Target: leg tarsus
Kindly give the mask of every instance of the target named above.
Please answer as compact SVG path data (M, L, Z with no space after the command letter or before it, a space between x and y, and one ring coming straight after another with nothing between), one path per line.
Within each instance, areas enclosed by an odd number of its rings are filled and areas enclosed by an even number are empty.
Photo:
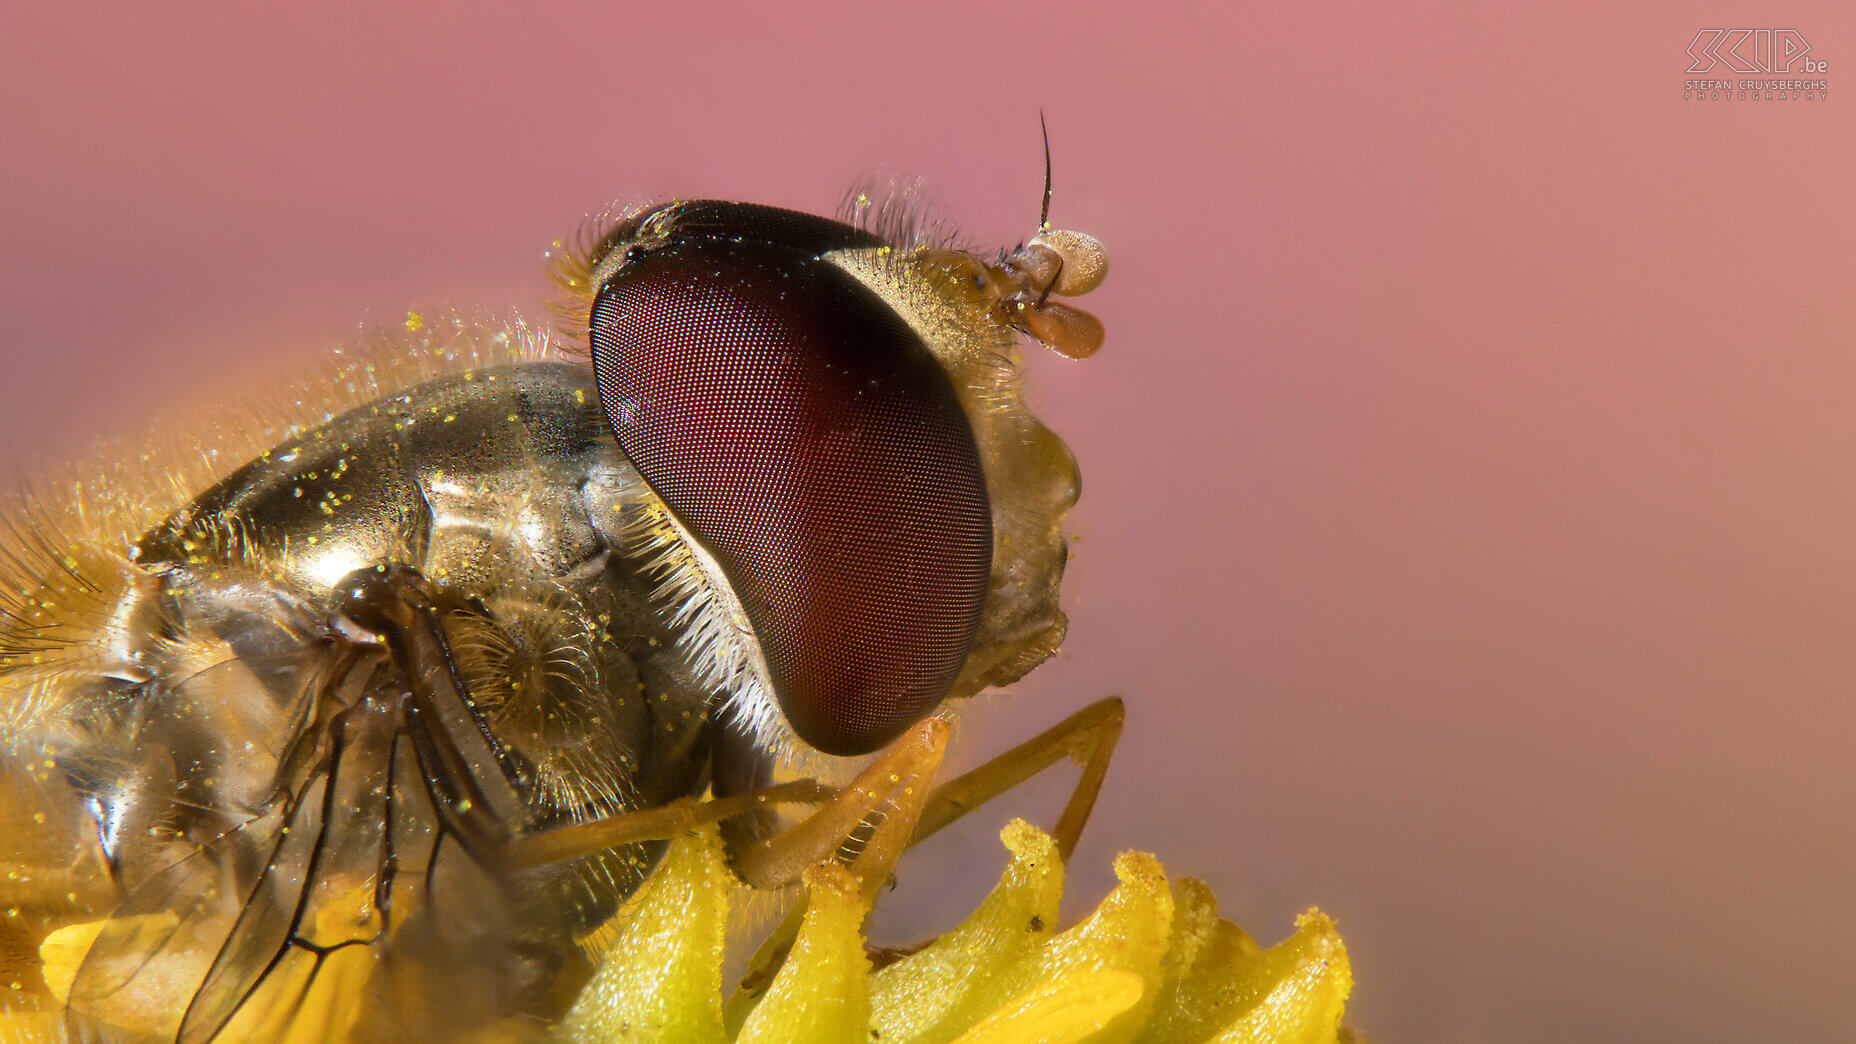
M1082 773L1053 830L1061 858L1069 860L1096 801L1124 721L1124 706L1119 697L1110 697L1083 708L1046 731L935 789L927 800L910 844L919 843L992 798L1022 783L1066 756L1082 765Z
M741 880L755 888L776 888L797 881L807 867L835 858L845 839L853 834L873 811L881 810L882 818L849 868L859 879L865 899L872 899L914 834L934 774L940 763L950 731L946 721L931 718L914 726L815 812L777 835L730 853Z

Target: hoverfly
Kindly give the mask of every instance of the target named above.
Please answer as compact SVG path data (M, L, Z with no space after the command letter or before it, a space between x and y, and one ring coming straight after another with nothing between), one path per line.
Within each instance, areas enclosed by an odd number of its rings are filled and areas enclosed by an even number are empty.
M868 889L880 884L902 848L1063 756L1087 762L1057 831L1068 852L1092 803L1121 719L1111 700L932 792L950 701L1019 679L1062 641L1063 518L1079 491L1072 455L1019 398L1019 333L1075 358L1101 344L1100 323L1063 301L1100 283L1107 258L1092 237L1052 228L990 259L921 234L900 208L858 202L838 220L736 201L682 201L625 210L557 260L562 331L459 319L345 363L303 399L309 409L232 470L196 475L136 462L121 482L93 480L13 514L0 587L0 821L6 824L0 983L14 1027L98 1039L432 1039L545 1031L589 976L604 925L676 831L718 820L743 880L774 889L841 852ZM842 788L789 777L871 753L878 756Z

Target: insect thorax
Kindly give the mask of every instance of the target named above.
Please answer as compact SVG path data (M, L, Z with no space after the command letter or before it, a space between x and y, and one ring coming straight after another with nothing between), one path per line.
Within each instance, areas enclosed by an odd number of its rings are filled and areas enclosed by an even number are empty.
M338 414L235 470L136 541L125 582L106 592L87 665L33 681L31 670L0 674L0 685L39 684L49 692L33 721L8 736L16 756L47 767L44 801L70 805L120 896L131 896L176 866L205 864L230 895L264 895L263 873L278 861L268 831L304 821L311 796L359 787L356 806L380 801L372 836L401 831L400 849L437 848L438 823L407 747L394 745L394 712L372 713L408 691L388 649L346 628L331 603L335 583L358 568L403 565L423 576L476 722L505 754L501 762L524 806L507 826L514 833L656 806L701 790L708 776L708 718L714 692L670 628L646 560L625 545L643 486L603 429L587 371L566 363L529 361L444 375ZM560 869L539 890L553 917L524 906L521 917L584 937L640 879L657 846L636 846ZM352 827L336 833L352 885L374 887L418 861L386 840L370 855ZM459 899L480 908L485 881L466 875ZM435 892L401 904L407 911L443 898Z

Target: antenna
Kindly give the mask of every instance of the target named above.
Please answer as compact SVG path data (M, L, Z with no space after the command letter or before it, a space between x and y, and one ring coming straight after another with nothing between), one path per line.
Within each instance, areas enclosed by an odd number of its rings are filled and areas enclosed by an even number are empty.
M1049 229L1048 215L1050 207L1052 191L1051 157L1048 130L1042 108L1039 114L1044 151L1045 171L1043 196L1039 227L1041 232Z

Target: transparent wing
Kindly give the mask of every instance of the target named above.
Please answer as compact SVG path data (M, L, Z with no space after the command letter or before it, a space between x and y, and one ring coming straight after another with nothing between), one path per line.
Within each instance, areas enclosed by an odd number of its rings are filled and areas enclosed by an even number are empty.
M273 787L253 801L251 779L195 778L189 762L178 770L176 821L184 838L167 842L179 854L133 882L111 918L81 928L94 933L68 988L67 1026L95 1038L322 1040L345 1037L429 1037L446 1027L480 1026L523 1009L535 978L521 957L526 922L518 889L463 843L438 764L388 662L324 646L255 663L249 656L200 673L164 696L173 706L151 708L149 722L180 723L201 706L223 708L257 701L250 687L288 694L264 758L275 765ZM186 747L185 737L146 736L137 751L152 762Z

